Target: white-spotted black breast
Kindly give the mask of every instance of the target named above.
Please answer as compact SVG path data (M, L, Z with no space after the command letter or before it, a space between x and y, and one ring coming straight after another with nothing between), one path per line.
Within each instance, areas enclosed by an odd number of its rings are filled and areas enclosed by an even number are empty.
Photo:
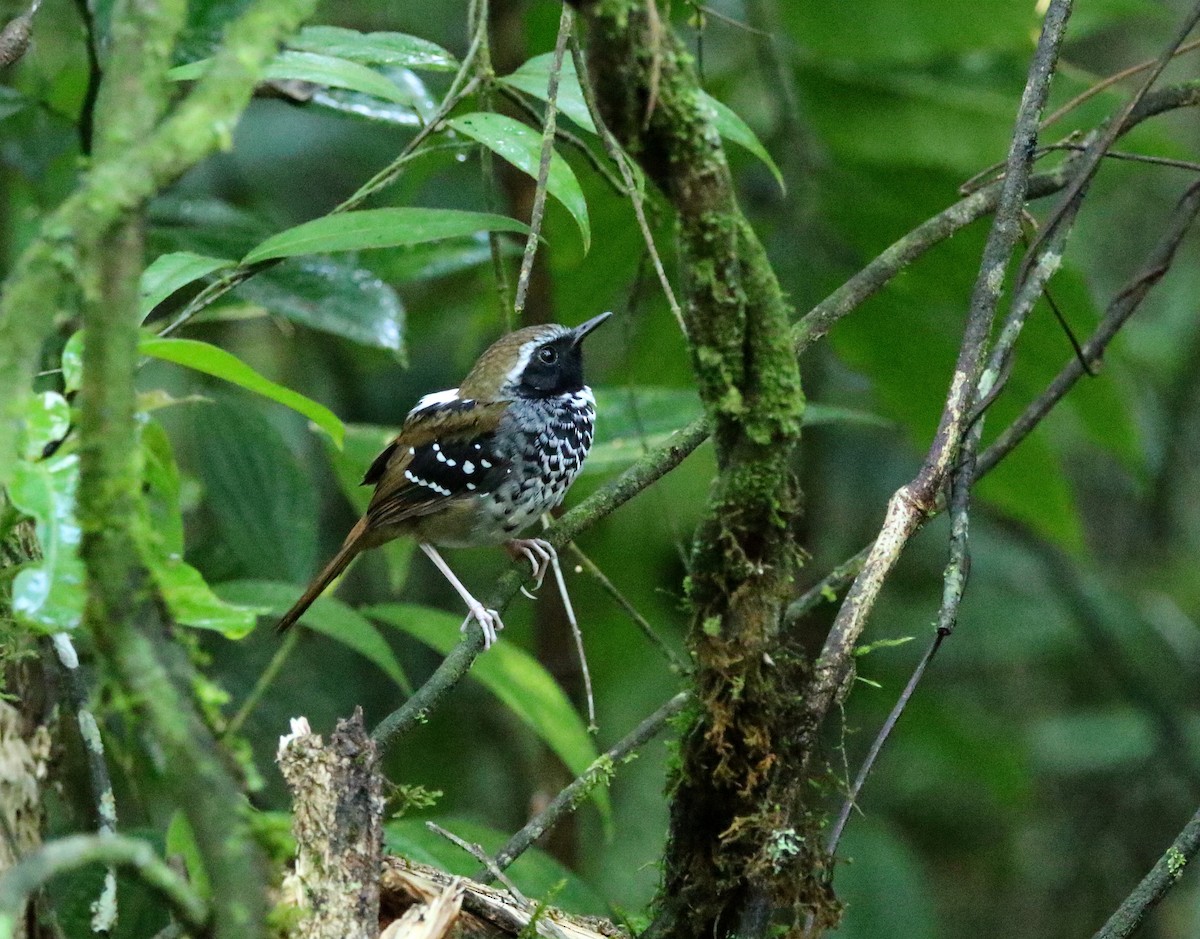
M484 509L480 514L478 537L499 542L515 537L543 514L559 505L581 468L594 439L595 401L589 388L585 386L579 390L551 397L524 399L513 403L495 437L498 456L508 464L508 477L488 495L483 497Z

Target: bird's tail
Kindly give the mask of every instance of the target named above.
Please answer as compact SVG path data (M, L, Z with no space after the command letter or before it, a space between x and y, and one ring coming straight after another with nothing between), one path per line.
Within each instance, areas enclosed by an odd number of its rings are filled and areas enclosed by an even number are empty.
M300 618L336 577L342 573L363 547L362 542L367 530L367 523L365 518L358 522L350 532L338 552L311 582L303 594L279 621L275 628L276 633L282 633L291 627Z

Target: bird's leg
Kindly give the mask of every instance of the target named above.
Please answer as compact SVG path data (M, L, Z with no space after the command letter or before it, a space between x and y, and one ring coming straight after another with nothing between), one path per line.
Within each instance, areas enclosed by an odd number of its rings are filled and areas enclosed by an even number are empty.
M535 590L540 589L550 563L557 557L554 547L544 539L532 538L534 539L513 539L503 543L506 549L515 560L523 558L531 564L533 575L535 579Z
M496 641L498 631L505 627L497 610L486 609L467 589L456 576L438 552L432 545L422 542L420 547L455 589L471 611L460 629L465 632L472 619L478 621L482 630L485 650Z

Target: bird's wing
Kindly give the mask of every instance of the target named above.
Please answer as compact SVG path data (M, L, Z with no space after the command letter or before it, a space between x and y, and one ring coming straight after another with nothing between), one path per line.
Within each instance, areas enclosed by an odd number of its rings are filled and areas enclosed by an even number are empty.
M431 514L457 501L469 499L494 488L509 471L509 463L496 453L494 435L508 402L479 402L468 399L444 398L414 409L409 415L399 435L375 460L363 478L363 484L376 484L376 489L367 511L368 522L372 527L391 525L413 517Z

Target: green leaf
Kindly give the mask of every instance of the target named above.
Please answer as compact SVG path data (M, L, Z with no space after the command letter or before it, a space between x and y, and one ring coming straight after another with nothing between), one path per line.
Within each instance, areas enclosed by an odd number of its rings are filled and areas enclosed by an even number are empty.
M596 128L591 118L573 61L570 57L564 57L560 74L556 102L557 110L586 131L595 134ZM553 65L554 53L547 53L530 58L510 74L499 79L502 83L545 102L548 97L549 76Z
M328 595L317 599L301 619L300 623L347 646L372 662L388 675L405 694L411 695L413 689L402 667L380 631L365 617L343 602ZM222 583L216 587L217 593L225 600L254 606L268 611L276 618L286 612L300 595L302 588L292 584L272 581L244 580Z
M261 306L273 314L282 316L293 322L365 345L402 353L404 346L405 309L395 290L371 273L340 258L305 258L286 261L254 277L235 288L234 296Z
M765 164L776 180L781 190L786 194L786 187L781 171L767 150L751 129L732 109L706 93L701 92L700 96L703 103L711 109L709 117L720 135L724 138L745 148Z
M242 639L253 631L262 610L256 607L226 602L218 596L194 567L178 559L162 558L149 566L174 621L189 627L215 631L232 640Z
M364 473L378 455L397 435L399 429L370 425L346 425L346 436L343 449L336 449L326 440L326 449L334 469L340 489L358 513L364 513L372 495L372 489L361 484ZM386 558L390 583L393 589L398 591L406 580L415 545L412 539L403 538L389 541L378 549Z
M566 884L554 899L554 905L578 914L607 915L611 913L605 901L580 877L541 849L534 847L523 853L505 872L528 897L543 900L561 885ZM387 822L384 827L384 842L388 852L468 878L479 869L480 863L460 848L429 829L422 818L405 818ZM508 837L504 832L465 818L440 816L432 819L451 832L493 854L503 846Z
M140 318L143 322L156 307L175 292L193 281L219 270L233 266L237 263L228 259L211 257L190 252L175 252L160 256L146 268L141 277L140 286Z
M370 249L414 244L470 234L479 231L505 231L528 233L528 227L514 219L499 215L444 209L404 207L363 210L323 216L272 236L251 250L242 261L246 265L269 259L317 253Z
M537 660L510 642L501 642L476 659L469 673L533 730L558 756L574 774L581 774L597 757L596 747L582 720L553 678ZM362 608L362 614L399 628L445 655L459 642L461 618L443 611L411 604L388 603ZM593 797L606 822L612 818L607 788L600 784L593 792Z
M18 411L20 426L19 448L23 458L32 461L40 459L47 446L63 439L71 425L70 405L63 396L55 392L43 392L28 395Z
M316 522L318 511L314 482L284 443L279 431L249 402L220 400L187 408L182 414L190 421L185 437L200 442L203 449L188 465L204 487L203 511L197 513L195 554L198 564L215 581L251 578L305 582L317 565Z
M542 134L515 119L500 114L478 112L450 119L445 124L482 144L536 180L541 162ZM559 153L552 152L546 188L574 217L581 231L585 253L590 245L590 229L587 205L583 192L571 167Z
M182 860L191 887L205 900L210 900L212 896L211 882L204 864L203 857L197 842L194 831L182 809L177 809L172 815L167 829L165 843L165 854L169 862L174 857Z
M35 462L17 461L9 488L9 497L16 508L33 518L43 557L20 570L13 583L12 609L20 619L36 628L52 633L76 628L81 621L84 604L84 568L79 556L81 533L75 517L75 502L79 469L79 456L70 452Z
M260 610L225 603L216 596L197 570L182 560L184 546L179 477L169 439L160 424L148 421L141 428L142 465L144 498L139 506L135 529L140 554L160 590L173 620L189 627L216 631L233 640L242 638L253 630Z
M335 57L367 65L381 65L432 71L454 71L458 66L456 59L447 51L433 42L415 36L393 32L381 32L365 33L333 26L307 26L287 44L293 49Z
M358 63L326 55L284 50L264 69L263 78L268 81L302 81L325 87L348 89L400 104L407 104L411 99L402 89L377 72ZM174 81L194 80L203 76L211 63L209 58L170 69L167 76Z
M139 344L139 351L143 354L184 366L222 379L280 403L307 417L340 447L344 435L344 425L334 414L322 405L300 394L267 379L229 352L207 343L195 340L144 337Z
M83 330L78 330L69 337L63 348L61 355L61 366L63 374L64 392L68 394L78 391L82 386Z

